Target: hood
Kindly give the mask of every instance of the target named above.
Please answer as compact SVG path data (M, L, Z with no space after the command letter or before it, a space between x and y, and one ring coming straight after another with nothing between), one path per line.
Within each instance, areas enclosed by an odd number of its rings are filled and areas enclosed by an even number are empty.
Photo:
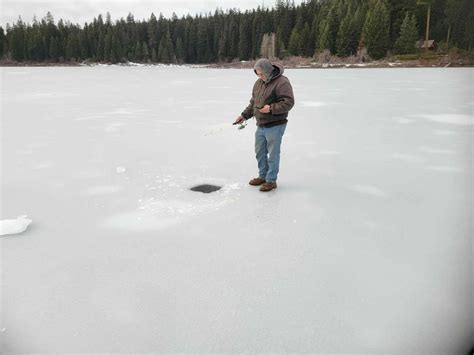
M266 81L267 83L273 80L283 74L284 68L279 64L272 64L269 59L263 58L257 61L254 66L254 73L258 69L263 72L267 79Z

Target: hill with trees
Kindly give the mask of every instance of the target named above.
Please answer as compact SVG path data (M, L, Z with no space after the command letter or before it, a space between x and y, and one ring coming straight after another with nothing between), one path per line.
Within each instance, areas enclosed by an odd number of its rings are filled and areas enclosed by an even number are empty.
M443 49L453 48L471 54L474 37L474 1L470 0L309 0L297 5L290 1L278 0L272 8L258 8L244 12L234 9L223 10L217 9L213 13L166 18L161 14L152 14L148 20L136 20L132 14L113 22L109 13L104 17L100 15L82 26L61 19L56 23L50 11L42 20L33 19L33 23L24 23L20 16L16 23L0 29L0 57L5 61L23 63L72 63L77 62L100 63L124 63L128 62L177 64L190 63L221 63L250 60L260 57L263 50L262 41L265 35L273 34L273 53L276 58L295 56L310 58L324 53L328 55L343 58L357 55L363 52L370 59L380 59L390 55L417 55L418 49L414 46L417 40L432 39Z

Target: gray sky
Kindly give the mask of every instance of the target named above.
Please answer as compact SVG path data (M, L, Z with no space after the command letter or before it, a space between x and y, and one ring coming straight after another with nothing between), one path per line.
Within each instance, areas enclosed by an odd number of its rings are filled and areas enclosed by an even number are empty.
M161 0L0 0L0 23L3 27L8 23L13 24L17 21L20 14L24 22L32 22L34 14L39 19L43 18L49 10L52 13L56 23L61 18L82 25L86 22L90 23L101 12L105 18L106 11L110 12L113 21L127 16L130 11L137 20L148 19L152 11L157 17L161 11L165 17L170 17L173 11L180 17L189 13L194 16L195 14L213 12L218 7L223 9L238 8L244 11L261 6L271 7L275 4L275 0ZM294 1L299 4L302 1Z

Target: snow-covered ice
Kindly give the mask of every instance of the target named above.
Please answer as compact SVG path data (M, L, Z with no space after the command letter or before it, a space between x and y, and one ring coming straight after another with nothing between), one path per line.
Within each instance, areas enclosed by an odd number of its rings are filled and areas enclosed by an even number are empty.
M473 339L472 221L473 141L472 69L386 69L286 70L295 90L296 101L284 139L278 189L266 194L247 184L257 173L253 150L254 121L241 131L231 124L247 104L255 76L252 70L138 66L100 66L73 68L1 68L1 221L28 213L35 226L20 236L1 238L1 282L0 353L258 353L338 353L465 354ZM200 183L222 186L221 190L207 194L189 190Z

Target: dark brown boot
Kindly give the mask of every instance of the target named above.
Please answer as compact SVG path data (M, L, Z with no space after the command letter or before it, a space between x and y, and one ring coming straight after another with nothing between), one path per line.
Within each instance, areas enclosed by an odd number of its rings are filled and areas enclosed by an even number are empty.
M255 178L249 181L249 184L254 186L258 186L263 184L264 182L265 184L265 179L263 179L259 177Z
M260 191L267 192L277 188L277 186L276 182L266 182L262 184L260 188Z

